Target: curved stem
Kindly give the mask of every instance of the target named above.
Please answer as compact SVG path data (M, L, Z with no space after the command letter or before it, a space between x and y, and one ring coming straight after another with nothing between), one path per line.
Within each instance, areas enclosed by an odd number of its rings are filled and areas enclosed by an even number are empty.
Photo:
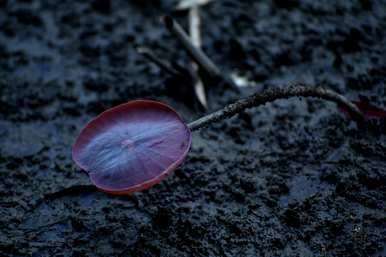
M233 116L246 109L259 106L280 99L287 99L293 97L313 97L322 99L337 103L339 105L349 112L354 119L360 126L364 121L364 117L357 107L343 96L331 90L320 87L308 87L301 85L296 86L291 86L287 88L282 88L270 89L260 93L256 93L246 98L237 101L227 106L220 110L202 117L188 124L191 131L197 130L207 126L212 123L220 121Z

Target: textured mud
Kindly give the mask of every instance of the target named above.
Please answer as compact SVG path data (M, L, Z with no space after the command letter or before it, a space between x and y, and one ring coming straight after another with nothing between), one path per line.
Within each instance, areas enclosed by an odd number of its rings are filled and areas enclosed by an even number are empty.
M188 122L201 114L186 105L186 99L174 97L167 85L170 78L135 52L135 46L146 44L162 57L188 65L188 58L177 43L159 23L159 15L170 12L174 1L80 1L2 1L0 6L0 256L284 256L386 256L386 158L386 132L375 125L367 131L359 130L338 111L335 105L311 99L279 101L194 134L192 148L186 161L173 175L149 190L129 196L112 196L96 191L85 174L75 167L71 159L71 146L77 133L88 120L105 109L132 99L146 98L164 101L175 107ZM237 72L256 82L256 86L242 89L241 95L271 87L276 87L300 81L332 88L352 99L364 94L381 107L386 107L386 1L359 0L355 1L276 0L272 1L214 1L203 10L203 48L225 72ZM214 94L210 101L217 107L232 100L228 94ZM174 14L186 26L186 13Z

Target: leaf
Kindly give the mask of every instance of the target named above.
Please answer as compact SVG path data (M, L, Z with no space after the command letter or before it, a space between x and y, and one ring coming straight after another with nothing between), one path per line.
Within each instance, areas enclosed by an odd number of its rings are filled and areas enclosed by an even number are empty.
M363 115L367 120L370 119L376 118L381 119L386 119L386 110L383 109L371 104L369 99L367 97L363 96L359 96L359 100L353 101L351 102L356 105L359 110L363 113ZM340 110L344 112L346 114L351 118L351 116L348 111L344 107L340 106Z
M93 184L103 191L115 194L125 194L146 189L159 182L176 168L183 160L187 154L191 143L191 134L189 129L176 112L170 107L159 102L144 100L138 100L119 105L104 112L87 124L78 137L73 147L73 158L79 167L87 172Z

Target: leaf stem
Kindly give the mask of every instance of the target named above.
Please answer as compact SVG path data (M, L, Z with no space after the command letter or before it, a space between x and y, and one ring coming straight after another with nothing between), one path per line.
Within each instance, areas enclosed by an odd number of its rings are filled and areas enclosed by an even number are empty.
M357 123L359 125L364 124L364 117L357 107L343 96L331 90L320 87L310 87L302 85L297 85L295 86L290 86L286 88L280 88L270 89L260 93L256 93L246 98L237 101L226 106L222 109L202 117L188 124L189 129L192 131L198 130L205 127L214 122L218 122L231 117L247 109L259 106L280 99L287 99L293 97L313 97L322 99L336 103L348 111Z

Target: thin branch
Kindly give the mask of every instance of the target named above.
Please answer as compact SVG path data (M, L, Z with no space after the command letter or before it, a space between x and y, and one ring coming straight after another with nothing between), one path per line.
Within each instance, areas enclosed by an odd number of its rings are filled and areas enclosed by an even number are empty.
M166 61L164 61L159 58L149 49L145 47L138 47L137 50L137 52L143 55L149 60L155 64L162 70L163 70L173 76L175 76L179 75L179 72L174 69L171 64L170 64Z
M311 97L320 98L325 100L334 102L346 109L352 116L359 125L363 124L364 118L362 114L355 105L348 100L343 96L331 90L318 87L308 87L301 85L296 86L291 86L287 88L271 89L261 93L256 93L244 99L239 100L234 103L227 106L220 110L205 116L188 124L191 131L197 130L207 126L212 123L220 121L233 116L246 109L256 107L280 99L287 99L293 97Z
M210 59L203 51L192 44L189 37L179 24L170 16L164 16L162 19L167 29L176 36L179 41L181 42L185 49L188 53L201 68L207 72L210 76L215 77L221 77L221 71Z

